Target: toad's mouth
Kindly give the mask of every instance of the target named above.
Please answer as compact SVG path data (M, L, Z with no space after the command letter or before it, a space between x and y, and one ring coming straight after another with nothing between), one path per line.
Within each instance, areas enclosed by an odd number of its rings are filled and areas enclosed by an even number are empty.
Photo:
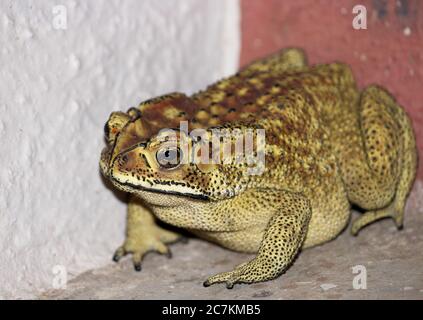
M128 181L122 181L114 177L113 173L112 175L108 177L112 182L115 186L124 191L136 194L142 192L150 192L160 194L164 194L178 196L188 197L193 199L202 200L211 200L207 195L199 194L181 190L181 191L176 190L172 189L173 190L167 190L167 184L161 184L154 186L150 187L143 185L138 184L136 185Z

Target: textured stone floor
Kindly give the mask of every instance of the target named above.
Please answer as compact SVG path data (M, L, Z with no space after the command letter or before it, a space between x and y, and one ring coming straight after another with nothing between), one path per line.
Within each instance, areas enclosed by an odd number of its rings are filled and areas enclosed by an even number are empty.
M215 285L208 288L203 288L202 283L209 275L232 269L236 265L253 257L249 255L232 252L200 240L193 239L187 244L176 244L172 247L173 259L155 254L149 254L144 262L142 272L136 274L128 258L122 262L84 273L69 282L66 290L52 291L42 294L41 299L423 299L423 194L420 189L413 192L408 203L404 230L398 232L391 220L381 221L362 230L358 237L352 237L347 230L334 241L321 246L303 251L293 265L285 274L273 281L249 285L237 285L231 290L226 289L224 285ZM356 265L365 266L367 274L367 289L354 289L353 284L354 275L352 269Z

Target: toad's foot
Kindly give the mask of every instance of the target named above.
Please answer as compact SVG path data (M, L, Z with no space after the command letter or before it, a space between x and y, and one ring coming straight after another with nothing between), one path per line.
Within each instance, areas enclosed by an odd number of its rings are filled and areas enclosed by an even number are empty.
M254 260L249 262L243 263L239 265L232 271L220 273L210 277L202 284L207 287L213 284L220 283L225 283L228 289L232 289L235 283L240 283L251 282L252 278L249 282L248 279L248 265L252 263Z
M171 252L168 247L167 244L179 241L185 241L187 239L178 234L161 228L157 226L150 226L149 230L141 230L144 232L132 233L128 236L123 245L118 248L113 256L113 260L117 262L124 256L128 254L132 254L133 265L136 271L141 271L141 262L144 256L149 252L155 251L170 258L171 256Z
M385 208L372 211L368 211L354 221L351 228L351 234L356 236L362 228L380 219L387 218L392 218L396 225L399 230L402 229L403 225L404 210L403 206L395 205L395 200L392 204Z

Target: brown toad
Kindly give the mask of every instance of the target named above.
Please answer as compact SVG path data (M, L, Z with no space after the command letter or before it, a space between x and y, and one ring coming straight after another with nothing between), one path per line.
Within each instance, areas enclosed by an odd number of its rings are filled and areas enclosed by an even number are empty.
M132 194L128 209L127 239L115 254L115 261L131 252L135 267L139 271L143 255L148 251L169 252L167 244L178 240L180 235L155 225L155 217L169 224L186 229L198 236L234 250L256 253L255 259L237 266L234 270L212 276L205 281L205 286L224 281L229 289L236 283L250 283L273 279L286 270L301 249L321 244L334 238L344 229L350 219L350 207L352 203L367 211L352 224L352 233L356 235L361 228L381 218L392 217L399 228L403 225L404 206L416 173L417 159L415 140L409 118L388 92L379 86L371 86L359 92L348 65L337 63L325 65L308 66L302 50L289 49L265 59L254 62L235 75L210 86L205 90L189 97L176 93L149 100L127 111L113 113L105 126L107 146L102 153L100 164L102 173L118 188ZM221 155L225 145L236 149L236 135L230 136L227 144L213 144L213 131L217 129L243 134L265 130L265 144L259 148L258 137L253 138L253 148L245 153L244 160L264 154L264 160L256 165L259 170L252 174L252 162L240 161L239 154L230 150L227 161L215 161L215 155ZM213 161L198 161L206 153ZM170 137L163 128L176 128ZM199 137L190 133L205 128ZM186 124L186 131L179 129L182 122Z

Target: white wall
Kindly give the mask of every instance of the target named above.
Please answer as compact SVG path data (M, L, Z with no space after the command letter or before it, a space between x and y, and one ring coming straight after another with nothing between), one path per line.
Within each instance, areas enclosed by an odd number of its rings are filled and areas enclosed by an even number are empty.
M21 1L1 0L0 5L0 289L0 298L18 298L33 297L42 289L51 288L54 276L53 266L63 265L71 277L87 269L110 263L113 251L124 239L125 205L103 183L98 170L98 160L103 144L103 126L111 110L124 110L144 99L173 90L190 93L237 69L239 47L238 0L128 0L122 1L98 0L94 1L48 0ZM67 28L62 31L61 26L62 8L67 10Z

